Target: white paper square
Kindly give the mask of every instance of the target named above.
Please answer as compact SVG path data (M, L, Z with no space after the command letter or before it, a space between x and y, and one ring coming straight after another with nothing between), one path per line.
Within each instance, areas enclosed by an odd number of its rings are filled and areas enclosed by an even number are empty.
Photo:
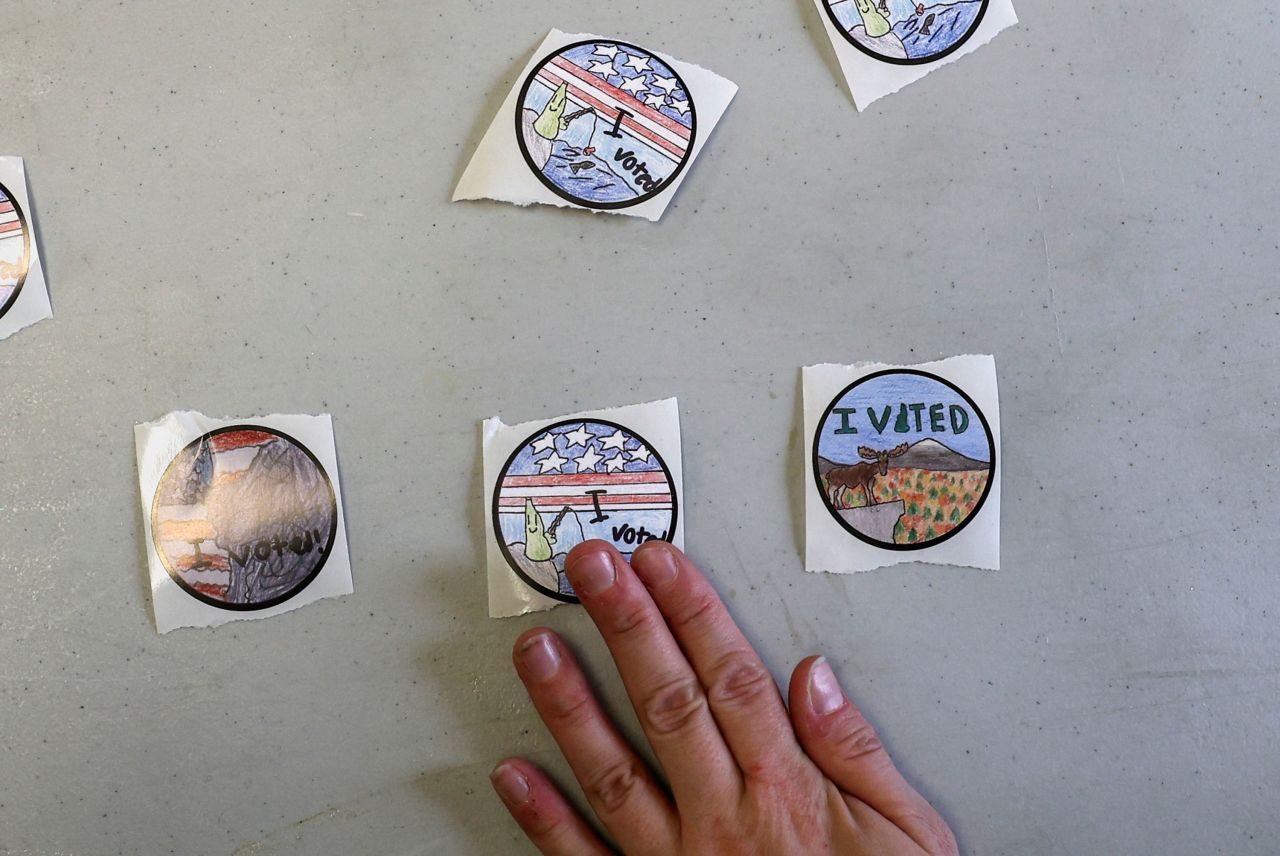
M485 526L490 618L505 617L550 609L566 601L540 592L535 584L564 595L563 556L575 544L593 537L611 541L626 556L638 545L641 533L662 536L683 550L684 540L682 470L678 404L674 398L642 404L591 411L508 426L495 416L482 424ZM530 557L517 533L529 520L528 504L533 504L534 526L545 535L560 517L557 533L546 544L550 558ZM551 565L559 565L559 579L553 581ZM641 462L637 456L646 451L653 453ZM501 519L495 527L495 507ZM512 563L525 569L517 573ZM627 463L617 465L618 455Z
M837 0L828 8L826 0L814 0L819 16L830 39L857 108L860 112L879 98L896 92L905 86L922 78L935 69L951 63L991 41L1001 31L1018 22L1011 0L983 0L987 4L978 25L960 45L935 60L914 64L899 64L871 56L850 42L847 30L833 23L832 14L847 22L860 20L857 5L861 0ZM899 30L903 21L914 20L916 4L913 0L885 0L891 14L886 18ZM966 2L940 2L929 0L925 5L924 15L941 15L963 6Z
M19 157L0 157L0 183L10 198L0 198L0 313L0 339L6 338L19 330L53 316L44 276L29 198L23 159Z
M522 206L537 203L634 216L656 222L667 208L736 93L738 86L714 73L654 51L649 52L672 69L686 87L696 118L691 145L682 167L648 166L663 182L657 192L628 207L605 208L576 202L549 188L523 152L516 127L517 105L526 82L551 54L580 42L625 43L621 40L586 34L567 34L553 29L527 63L472 157L453 194L453 200L495 199ZM629 150L608 139L606 133L621 103L636 114L627 120L654 140L654 146L668 145L674 132L684 133L671 120L670 104L656 111L619 93L610 81L626 86L638 76L646 87L634 94L636 99L664 97L661 81L669 81L651 70L639 72L627 67L621 56L599 58L626 75L607 77L578 72L553 78L570 84L569 101L564 116L592 107L598 111L578 122L592 121L589 139L601 153L598 161L582 156L577 165L594 164L583 173L582 179L608 166L624 184L637 178L619 165L632 162L613 158ZM574 126L557 134L578 133ZM617 98L613 99L604 89L610 90ZM663 108L669 113L664 122Z
M910 367L870 362L847 366L826 364L803 369L805 463L803 467L806 529L806 571L844 573L861 572L908 562L923 562L998 570L1000 557L1000 421L998 389L994 358L988 355L966 355ZM823 496L815 470L826 463L818 454L816 435L826 412L848 387L871 375L897 369L928 373L960 389L980 411L990 429L992 461L988 489L978 509L953 536L921 548L887 549L860 539L845 529ZM851 435L848 442L864 444L883 451L911 439L919 440L919 433L895 435L896 410L891 412L880 433L868 414L851 414L849 425L860 434ZM960 443L942 437L942 443L960 448ZM937 411L946 430L946 409ZM967 421L968 428L979 426L976 418ZM982 457L977 453L968 453L968 457ZM919 411L926 420L929 411Z
M211 418L195 412L172 412L156 422L134 426L146 546L157 630L163 634L176 628L217 626L233 620L263 618L278 615L324 598L352 594L353 588L339 475L330 415L274 415L235 420ZM332 492L332 533L322 533L314 544L298 540L296 547L321 552L327 542L327 555L310 581L278 604L260 608L244 609L213 605L197 598L171 576L153 538L153 526L214 526L198 504L191 504L196 513L167 513L155 499L166 469L187 446L213 432L234 427L261 428L294 441L310 454L306 475L314 477L317 485L326 479ZM222 584L222 564L229 565L225 576L230 579L230 555L246 553L263 543L283 554L288 550L288 535L273 540L269 528L287 532L288 519L289 496L272 495L268 514L278 515L258 532L240 532L235 536L244 543L231 543L198 530L190 551L180 545L192 532L160 532L169 559L198 550L211 561L221 559L216 566L183 577L189 586ZM243 481L253 476L261 450L246 446L209 464L207 483ZM239 511L234 502L225 503L229 515ZM325 478L316 477L315 465ZM289 443L290 456L296 444Z

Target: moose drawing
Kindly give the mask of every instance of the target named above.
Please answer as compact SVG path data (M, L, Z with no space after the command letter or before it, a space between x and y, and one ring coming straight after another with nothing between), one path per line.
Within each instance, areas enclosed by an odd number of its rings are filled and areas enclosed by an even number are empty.
M859 446L857 452L865 460L857 464L832 468L826 473L827 486L833 506L839 507L838 497L841 490L861 487L865 494L868 506L877 504L874 498L873 484L877 475L882 476L887 475L889 460L904 455L909 449L909 445L905 443L886 451L878 451L866 446Z

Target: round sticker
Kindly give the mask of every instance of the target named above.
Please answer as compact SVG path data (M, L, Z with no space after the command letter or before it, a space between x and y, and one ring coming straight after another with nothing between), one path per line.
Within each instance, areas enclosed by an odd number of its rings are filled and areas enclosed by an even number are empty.
M986 418L973 400L957 386L937 376L922 371L902 369L877 372L864 377L842 391L826 409L813 442L813 477L826 507L844 529L865 542L889 550L916 550L944 541L960 532L980 511L989 492L995 464L995 443Z
M24 284L28 272L30 252L30 236L26 217L16 199L4 185L0 184L0 317L4 316L15 303Z
M540 593L565 602L578 602L563 571L568 550L585 540L602 539L611 542L627 559L639 544L655 539L670 540L675 531L678 510L676 488L665 462L643 437L620 425L602 420L559 422L528 437L509 457L494 488L492 515L496 539L509 565L519 577Z
M929 3L912 0L824 0L825 8L833 23L850 43L868 55L885 62L908 65L932 62L942 58L959 48L976 30L984 17L988 0L965 0Z
M591 42L572 44L543 59L527 77L516 103L515 130L522 154L531 169L549 189L570 202L597 209L617 209L641 203L667 188L691 157L696 132L696 113L691 94L680 76L653 53L623 42Z
M330 554L337 531L336 496L326 471L311 452L287 434L261 426L234 426L213 431L192 442L173 459L161 477L152 506L152 532L154 547L172 579L193 597L212 606L234 610L262 610L288 600L315 580Z

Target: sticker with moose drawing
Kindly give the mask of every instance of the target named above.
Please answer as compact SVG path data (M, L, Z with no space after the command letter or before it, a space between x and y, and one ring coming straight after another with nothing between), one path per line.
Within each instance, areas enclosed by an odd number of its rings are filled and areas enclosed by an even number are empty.
M905 561L923 561L998 569L999 557L998 399L994 360L987 356L962 356L922 366L861 365L808 367L804 371L806 436L809 442L806 468L807 570L845 572L868 570Z
M214 420L195 413L173 413L158 422L136 428L150 567L157 624L161 632L180 626L208 626L238 617L256 617L288 610L323 597L352 592L330 420L327 416L278 416L241 420Z

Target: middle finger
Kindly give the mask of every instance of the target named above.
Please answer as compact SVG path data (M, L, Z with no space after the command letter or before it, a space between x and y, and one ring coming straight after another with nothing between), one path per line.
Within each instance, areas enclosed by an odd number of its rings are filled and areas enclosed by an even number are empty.
M619 552L603 541L581 543L571 551L565 569L579 599L596 624L610 650L643 729L667 777L678 806L705 799L708 793L737 794L742 786L739 770L712 716L702 686L676 642L651 596Z

